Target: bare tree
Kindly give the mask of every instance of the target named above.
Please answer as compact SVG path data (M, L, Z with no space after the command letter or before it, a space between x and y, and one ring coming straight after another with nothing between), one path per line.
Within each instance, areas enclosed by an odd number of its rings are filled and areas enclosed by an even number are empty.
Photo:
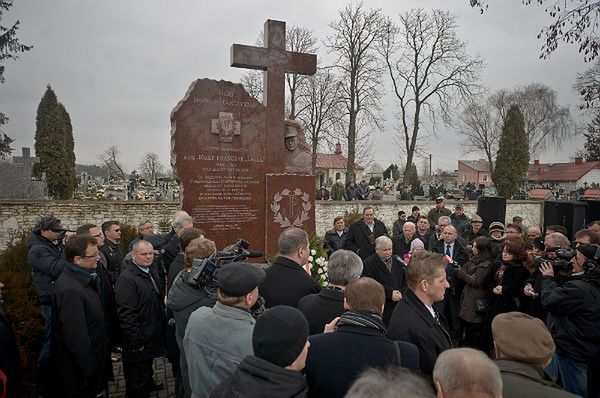
M139 165L140 171L150 178L150 182L153 184L156 183L157 178L159 174L163 171L164 167L160 161L158 154L153 152L149 152L144 155L140 161Z
M560 41L568 43L575 43L579 45L579 52L584 54L584 61L590 61L596 58L600 49L600 41L597 30L599 25L598 20L600 16L600 1L582 0L561 1L557 0L522 0L522 4L529 5L533 4L546 5L545 11L553 20L552 24L543 27L537 38L543 38L543 44L541 50L540 58L548 58L553 51L557 49ZM482 13L487 9L488 0L469 0L472 7L478 7Z
M382 25L380 50L385 60L392 83L393 91L397 99L400 124L400 137L406 152L406 165L412 165L421 126L425 117L429 117L434 124L439 117L446 124L450 123L454 108L468 102L482 89L477 81L484 62L481 58L467 53L465 43L458 38L456 32L456 18L450 11L434 10L429 14L422 9L414 9L399 15L398 25L389 19ZM405 180L410 168L405 166Z
M361 2L355 5L349 5L339 11L339 19L328 24L333 30L333 34L327 38L325 44L329 51L336 55L337 59L333 67L338 70L341 80L340 89L340 97L343 102L347 119L347 136L345 141L348 153L347 172L347 179L352 178L355 173L355 163L357 156L357 148L360 141L369 141L373 130L382 130L381 100L383 89L381 80L382 66L375 47L379 37L379 29L382 19L381 10L374 9L366 10Z
M309 29L293 25L286 25L286 50L294 52L309 53L316 53L318 49L317 45L317 40L313 32ZM289 93L286 106L288 118L293 119L296 117L296 111L297 93L301 86L309 76L297 74L286 73L285 77ZM250 70L242 75L241 83L252 97L262 102L263 88L263 72L256 70ZM262 47L264 40L264 32L261 32L257 39L257 45Z
M498 126L497 122L498 118L494 108L489 99L481 104L473 102L467 105L458 119L458 131L464 138L461 144L463 154L475 152L484 153L489 164L490 170L493 171L495 155L497 151L501 130Z
M598 103L600 99L600 60L598 60L588 69L582 73L578 73L576 79L573 89L578 92L582 100L582 104L580 105L580 109L588 109L592 108L596 109L599 107Z
M297 116L304 126L306 136L310 142L312 153L312 173L315 174L316 170L316 161L318 148L323 146L324 143L335 144L336 133L341 127L340 123L343 113L339 96L340 87L339 82L330 68L319 68L316 74L308 78L305 84L303 84L298 94L297 100L298 106L298 112Z
M99 162L99 166L107 169L110 177L117 177L124 181L126 180L125 173L122 164L120 160L120 151L118 147L113 145L109 147L103 152L97 155Z

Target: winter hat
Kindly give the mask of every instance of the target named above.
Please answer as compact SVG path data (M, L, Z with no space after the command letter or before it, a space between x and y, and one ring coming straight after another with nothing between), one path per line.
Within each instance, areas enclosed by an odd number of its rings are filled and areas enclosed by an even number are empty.
M424 249L424 244L422 240L420 239L416 239L412 241L410 247L410 253L413 253L415 248L420 248Z
M532 243L533 247L534 247L540 250L544 250L545 248L544 238L542 237L537 237L533 239Z
M482 218L477 214L474 214L471 219L472 224L474 222L483 222Z
M255 356L281 367L285 367L291 365L297 358L302 351L305 345L309 335L309 327L305 317L300 311L295 308L283 305L279 305L265 311L256 321L253 332L252 341Z
M52 215L48 216L45 216L38 220L32 231L38 234L42 231L45 230L51 230L55 232L61 232L69 230L61 226L60 220Z
M421 209L417 206L413 206L412 208L412 212L417 211L418 211Z
M545 363L555 352L555 344L551 335L544 323L541 320L520 312L510 312L497 315L493 320L491 327L494 340L501 352L509 357L517 360L523 362L540 365Z
M576 247L576 250L580 252L588 259L593 259L596 253L598 246L596 245L590 244L586 244L584 245L580 245Z
M499 230L503 232L504 232L504 224L500 222L492 222L489 227L489 230L490 232L494 230Z
M251 292L263 282L266 277L265 271L261 268L253 264L238 262L233 262L223 266L220 271L218 279L218 287L224 294L230 297L241 297Z

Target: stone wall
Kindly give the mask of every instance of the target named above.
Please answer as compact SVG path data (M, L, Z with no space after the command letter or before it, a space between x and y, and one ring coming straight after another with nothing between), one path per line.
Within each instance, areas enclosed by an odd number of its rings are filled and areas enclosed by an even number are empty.
M168 221L179 207L178 203L164 202L78 201L39 201L17 200L1 200L0 205L0 250L4 249L8 243L22 232L31 229L39 218L44 215L53 214L61 220L63 225L73 230L79 225L90 222L99 225L105 221L114 219L134 225L143 220L149 219L157 225L161 221ZM419 205L423 214L436 205L434 202L412 202L370 201L350 202L316 201L316 230L319 235L323 236L326 230L330 228L334 217L338 215L343 215L346 210L351 211L356 208L362 212L362 208L367 205L375 207L377 216L386 224L390 232L398 211L403 210L409 214L414 204ZM506 218L510 221L515 214L523 217L525 225L533 226L542 224L543 211L543 201L509 201L507 205ZM477 202L462 202L466 213L469 217L476 212ZM453 202L447 202L446 207L453 208Z

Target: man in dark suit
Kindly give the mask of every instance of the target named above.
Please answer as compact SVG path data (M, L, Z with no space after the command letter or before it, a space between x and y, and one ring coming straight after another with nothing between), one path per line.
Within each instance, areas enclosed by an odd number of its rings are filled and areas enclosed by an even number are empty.
M404 265L398 257L392 255L392 240L385 235L376 239L376 253L364 261L363 276L372 278L378 282L383 286L385 294L385 307L383 311L383 321L386 326L388 325L396 303L402 298L402 291L405 286Z
M100 285L96 271L99 252L96 239L89 235L76 235L68 240L65 247L65 255L70 264L66 267L55 283L52 301L52 344L50 360L51 366L51 381L53 396L86 397L95 397L107 388L108 352L104 311L100 295Z
M360 258L353 252L346 250L339 250L330 255L327 266L328 284L320 293L307 295L298 301L298 308L304 315L308 322L310 330L310 335L323 333L325 325L331 322L333 319L342 315L344 311L344 291L346 286L361 276L363 268L363 264Z
M411 222L407 222L403 225L401 234L392 236L393 252L393 256L398 256L401 260L410 250L411 244L413 240L418 238L416 234L416 226Z
M454 278L453 267L452 263L446 266L446 276L450 286L439 308L449 322L449 331L454 345L458 346L462 338L462 330L463 332L462 322L459 316L459 303L464 285L461 281ZM448 225L443 230L441 236L442 240L438 241L431 251L442 254L451 258L454 263L460 266L464 266L470 258L469 253L466 248L457 238L457 230L453 225Z
M371 278L362 277L349 284L344 292L344 306L347 310L337 322L335 331L309 337L310 346L305 370L309 387L309 396L340 398L345 395L352 382L367 367L386 367L394 365L416 370L418 366L418 350L414 345L402 342L395 342L387 338L381 315L385 301L385 295L383 286Z
M280 236L278 242L278 248L280 255L270 267L266 271L266 279L260 284L259 289L260 295L265 299L266 305L269 308L279 305L285 305L296 307L299 300L303 297L307 295L320 292L321 288L319 284L307 273L303 266L308 263L308 258L310 255L309 242L307 233L301 229L295 227L291 227L284 231Z
M375 218L375 213L373 207L365 207L363 211L363 218L353 223L350 227L344 244L344 248L352 251L359 255L363 261L375 253L375 240L381 236L388 236L388 232L386 226L380 221Z
M410 266L406 270L406 279L408 287L405 291L403 298L395 307L388 329L388 338L395 340L402 340L416 345L419 349L420 369L426 374L431 375L438 355L446 349L452 348L452 342L447 330L446 322L442 315L434 308L433 304L443 300L446 290L449 286L445 273L446 261L442 255L425 251L419 251L412 254Z

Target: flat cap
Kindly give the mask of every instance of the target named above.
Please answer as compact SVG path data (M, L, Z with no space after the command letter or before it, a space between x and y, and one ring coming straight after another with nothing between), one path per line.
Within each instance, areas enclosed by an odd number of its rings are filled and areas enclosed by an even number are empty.
M436 198L436 203L439 203L437 204L444 202L444 198L441 196Z
M503 232L505 228L503 223L499 222L492 222L489 226L489 230L490 232L494 230L499 230Z
M463 209L463 205L460 203L456 203L454 207L456 209Z
M232 297L241 297L253 291L258 285L264 281L266 275L263 269L249 263L233 262L224 266L223 266L218 275L218 285L223 294Z
M523 221L523 218L520 216L517 215L513 217L512 220L515 221Z
M483 222L482 218L477 214L474 214L471 219L471 222Z
M493 320L491 325L493 337L496 344L502 353L509 357L519 361L534 364L544 364L554 353L556 348L552 337L544 323L539 319L520 312L510 312L497 315Z

